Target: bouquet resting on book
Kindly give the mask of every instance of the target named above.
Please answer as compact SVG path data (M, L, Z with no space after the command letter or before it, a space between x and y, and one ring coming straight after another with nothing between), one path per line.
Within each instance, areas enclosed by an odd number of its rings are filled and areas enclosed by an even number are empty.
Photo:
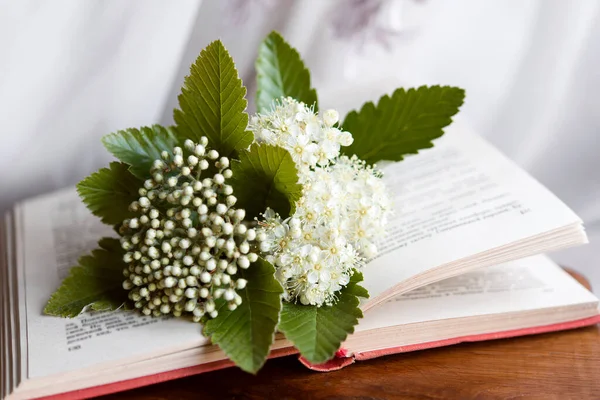
M102 238L94 251L80 260L50 299L44 311L52 316L75 317L86 310L130 310L157 317L168 315L202 323L204 334L243 370L254 373L264 364L277 331L281 332L310 363L319 364L331 359L361 318L360 300L369 294L360 284L369 270L365 263L376 256L392 209L391 198L376 163L402 160L404 156L432 146L464 102L464 90L455 87L437 86L403 89L348 114L342 122L336 109L319 110L316 90L311 87L309 72L297 52L274 31L261 44L256 64L258 86L256 115L246 115L246 90L224 45L217 40L202 51L186 77L174 115L175 126L165 127L157 125L123 130L103 137L103 144L118 160L79 182L78 193L91 212L113 227L119 238Z
M275 32L260 45L256 69L258 73L257 115L246 115L245 90L222 43L211 43L195 62L181 92L172 127L153 126L119 131L103 138L104 145L118 160L81 181L76 189L70 188L19 202L4 215L0 229L0 396L11 400L67 398L82 399L236 365L254 374L268 358L301 353L300 362L313 370L330 371L372 358L465 342L497 339L576 328L600 322L599 299L543 254L588 242L582 220L553 194L469 128L465 121L451 120L463 101L462 89L436 86L396 91L343 116L333 110L321 109L300 56ZM338 109L345 112L344 93L338 93Z

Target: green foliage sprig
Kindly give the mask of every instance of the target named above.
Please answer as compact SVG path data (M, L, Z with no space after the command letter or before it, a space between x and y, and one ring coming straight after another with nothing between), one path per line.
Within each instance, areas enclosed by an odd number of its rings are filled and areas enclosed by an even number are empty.
M178 162L172 149L185 146L186 139L198 143L206 139L217 154L231 160L231 185L237 204L251 218L259 216L269 207L285 217L293 214L303 190L294 161L288 151L280 147L255 143L253 134L248 128L246 89L238 75L233 60L221 42L215 41L202 51L192 66L179 96L179 108L174 111L175 126L171 127L154 126L128 129L104 136L102 143L121 162L115 162L84 179L77 186L79 194L92 213L105 223L125 229L121 224L138 216L138 206L150 188L162 179L173 179L170 175L152 175L160 161ZM368 297L367 291L360 286L362 274L356 271L345 288L340 291L335 304L318 306L301 305L282 300L283 289L275 277L276 268L264 259L259 258L237 272L239 280L248 283L237 292L242 303L232 310L231 301L216 298L216 318L203 318L204 334L222 349L228 357L244 370L253 373L259 370L267 358L277 330L281 331L311 363L322 363L331 358L362 317L359 299ZM353 134L354 143L342 151L349 156L355 155L371 164L384 160L400 161L406 155L433 146L432 140L441 136L464 100L464 90L442 85L415 89L398 89L391 96L385 95L376 104L368 102L359 110L350 112L341 125L343 129ZM128 257L118 239L104 238L90 255L82 257L48 302L44 313L55 316L75 317L85 310L115 310L122 307L133 308L122 285ZM269 111L275 101L283 97L291 97L317 109L317 94L310 82L310 74L297 51L274 31L260 45L256 64L258 87L256 100L259 112ZM184 216L194 230L201 231L204 217L198 212ZM217 172L207 166L206 172L199 172L196 182L201 182L201 173L211 177ZM162 210L159 200L157 212L168 213L166 202ZM190 158L187 162L193 165L199 161Z

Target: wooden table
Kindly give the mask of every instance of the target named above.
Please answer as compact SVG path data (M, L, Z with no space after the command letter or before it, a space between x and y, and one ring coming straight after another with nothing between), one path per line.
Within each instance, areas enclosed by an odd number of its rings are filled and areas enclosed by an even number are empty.
M594 326L570 331L475 343L466 343L448 347L401 354L360 362L339 371L327 373L312 372L300 364L295 356L270 360L256 377L232 368L155 385L104 397L104 399L269 399L428 399L467 398L486 399L490 398L589 399L600 399L600 327ZM573 273L581 281L585 280Z

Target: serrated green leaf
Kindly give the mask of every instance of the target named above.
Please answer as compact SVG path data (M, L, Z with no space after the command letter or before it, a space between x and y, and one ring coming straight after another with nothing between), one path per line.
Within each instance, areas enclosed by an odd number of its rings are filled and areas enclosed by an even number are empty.
M273 100L289 96L310 106L314 105L314 110L318 109L317 93L315 89L311 87L309 70L305 66L298 52L284 40L282 36L276 32L272 32L260 45L256 66L258 87L256 100L258 112L266 112L271 109Z
M123 162L130 165L130 171L137 177L141 179L146 179L150 177L150 170L154 161L161 158L161 152L166 151L171 152L178 142L172 129L158 125L154 125L150 127L143 127L139 129L133 128L123 130L104 136L102 139L104 146L117 158Z
M233 311L228 310L227 305L222 302L217 318L209 320L204 324L204 335L211 338L212 342L218 345L236 365L247 372L256 373L265 362L274 339L274 335L281 308L281 295L283 291L282 287L274 277L275 268L265 260L260 259L245 270L240 271L239 276L248 281L246 288L237 292L242 298L242 304Z
M101 218L104 223L111 225L120 224L125 219L135 216L128 208L131 203L139 198L138 192L139 188L143 186L143 182L132 174L125 163L113 162L107 168L103 168L89 176L77 184L77 190L84 203L93 214Z
M185 78L182 92L178 97L180 109L174 110L174 119L176 123L176 133L180 141L190 139L198 142L201 137L206 136L209 140L209 147L216 150L223 156L231 156L240 151L248 148L254 139L252 132L246 130L248 122L248 116L245 112L248 103L245 98L246 90L238 76L233 60L221 42L217 40L204 49L191 68L190 75Z
M268 206L279 213L282 217L286 217L292 213L295 208L295 203L302 195L302 187L298 182L298 173L294 162L288 151L280 147L263 144L253 144L249 150L239 154L240 162L233 162L231 167L233 174L231 181L234 193L238 200L238 205L246 210L248 217L253 218L265 211Z
M44 314L63 317L76 317L87 307L97 311L114 310L122 306L127 300L127 293L122 287L123 277L122 272L126 265L123 261L123 252L118 239L110 238L104 238L99 242L100 248L95 250L90 254L80 258L77 266L72 267L68 275L57 290L51 297L44 310Z
M357 284L364 279L361 273L355 272L347 286L340 291L338 300L333 306L323 306L319 307L288 303L284 303L280 317L280 322L278 329L283 332L288 340L292 341L303 357L312 363L319 364L327 361L332 358L348 335L354 332L354 328L358 321L363 315L359 307L359 297L368 297L368 291Z
M402 160L404 155L417 153L421 149L433 147L432 140L438 138L443 135L443 128L452 122L451 117L457 113L464 100L464 90L456 87L442 86L423 86L416 89L398 89L390 96L386 95L381 98L376 106L371 102L364 104L360 111L352 111L346 117L342 125L343 130L353 133L354 141L351 146L342 148L343 153L350 156L354 154L370 164L383 160L397 161Z

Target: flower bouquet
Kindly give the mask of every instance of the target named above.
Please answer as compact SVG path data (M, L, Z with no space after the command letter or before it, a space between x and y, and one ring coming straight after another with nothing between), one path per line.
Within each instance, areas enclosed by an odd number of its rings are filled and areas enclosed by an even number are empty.
M319 364L331 359L362 316L359 300L369 294L360 284L367 261L375 256L393 207L377 161L400 161L404 156L432 146L463 102L465 92L459 88L435 86L398 91L347 115L341 122L337 110L319 110L316 91L311 87L309 73L297 52L274 31L261 44L256 64L258 84L256 116L246 115L246 90L238 76L234 63L221 41L215 41L202 51L185 80L171 127L154 126L122 130L104 137L103 145L119 160L87 177L77 185L78 193L91 212L113 227L118 237L102 238L97 249L80 260L47 303L45 314L72 318L84 311L130 310L157 317L178 317L202 324L202 331L239 367L254 374L264 364L277 331L285 335L309 362Z

